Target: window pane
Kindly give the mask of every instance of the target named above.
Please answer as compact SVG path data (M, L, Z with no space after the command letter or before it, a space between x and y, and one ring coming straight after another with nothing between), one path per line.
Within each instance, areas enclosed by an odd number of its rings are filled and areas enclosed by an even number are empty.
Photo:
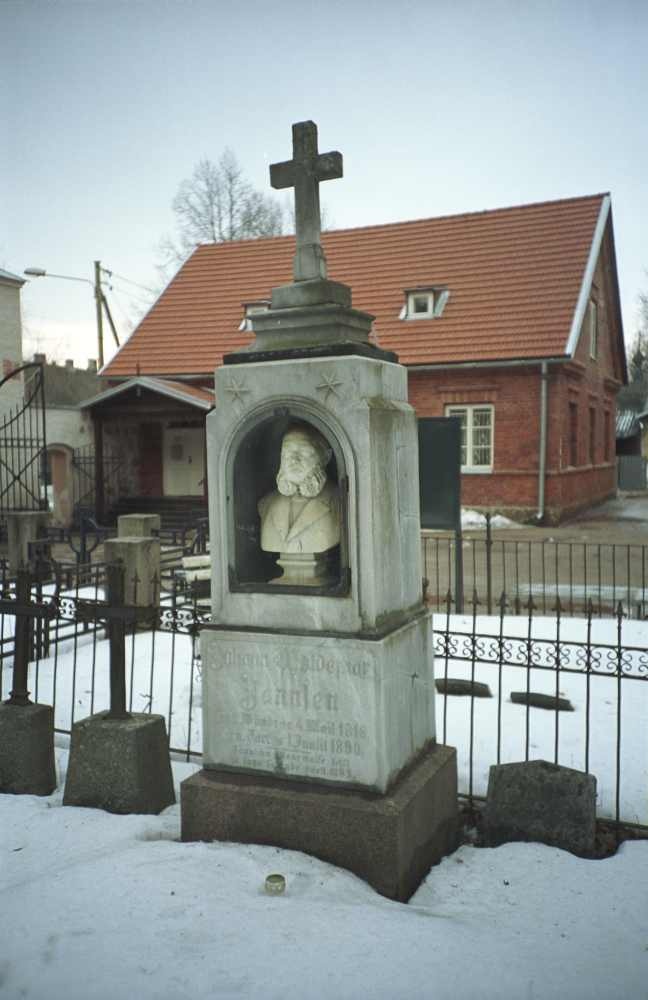
M472 412L472 465L476 467L490 466L492 462L492 412L490 408L481 408L475 407Z
M490 428L491 424L491 417L492 413L490 409L482 408L475 408L473 411L473 427L485 427Z
M467 465L467 409L455 408L450 407L446 411L446 416L460 418L460 450L461 454L460 461L462 466Z
M429 312L429 298L426 294L425 296L413 296L413 312L418 314L425 313Z

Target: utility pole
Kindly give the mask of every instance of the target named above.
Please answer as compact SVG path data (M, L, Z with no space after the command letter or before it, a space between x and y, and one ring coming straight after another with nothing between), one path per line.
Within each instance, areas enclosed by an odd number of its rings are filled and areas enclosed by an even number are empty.
M102 310L103 298L103 293L101 287L101 265L99 260L94 260L94 273L95 277L94 284L94 291L96 303L97 332L98 336L98 364L100 370L103 366L104 362L103 337L103 314Z
M103 311L105 310L116 345L120 345L114 322L105 296L102 289L101 280L102 271L109 276L112 272L102 268L100 260L94 260L94 282L89 279L75 276L49 273L44 269L33 267L24 269L24 273L32 277L42 277L46 276L68 280L79 281L89 284L93 287L96 306L96 318L98 341L98 365L100 370L104 364Z

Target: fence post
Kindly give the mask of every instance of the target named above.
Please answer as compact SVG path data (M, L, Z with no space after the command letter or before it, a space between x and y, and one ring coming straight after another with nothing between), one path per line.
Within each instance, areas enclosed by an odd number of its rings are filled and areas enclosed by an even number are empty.
M19 705L30 705L29 693L27 689L29 656L31 648L31 634L33 622L29 615L24 613L17 613L15 619L14 657L12 687L8 704ZM31 597L31 575L28 569L18 569L16 581L16 605L25 607L29 604Z
M12 606L11 611L15 616L14 657L11 692L8 700L0 704L0 793L48 795L57 787L54 757L54 719L52 706L31 702L27 687L34 618L43 613L42 606L30 612L32 576L28 569L22 568L17 572L15 600L3 601L6 607L9 602Z
M491 513L487 511L486 515L486 566L487 606L487 612L489 616L492 614L492 538Z
M110 617L107 623L110 663L110 709L106 717L116 719L131 718L126 706L126 688L125 619L117 617ZM125 607L125 595L124 566L122 562L108 564L106 568L107 580L107 594L108 604L112 609Z
M455 532L455 602L456 612L460 614L463 613L464 595L463 565L463 544L461 524L459 519Z
M124 562L112 560L107 566L107 602L102 615L101 605L92 604L95 617L106 619L110 651L110 709L76 722L72 728L70 750L63 805L80 805L102 808L115 813L158 813L175 801L167 735L163 716L146 713L132 713L126 710L126 671L125 638L127 621L135 625L141 618L140 609L125 604L126 579Z

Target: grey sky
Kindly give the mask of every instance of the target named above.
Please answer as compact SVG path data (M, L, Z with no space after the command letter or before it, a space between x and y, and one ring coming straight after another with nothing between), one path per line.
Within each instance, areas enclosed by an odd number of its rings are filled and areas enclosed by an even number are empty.
M226 145L233 149L253 184L268 190L268 163L290 157L290 124L310 117L318 123L321 149L340 149L344 155L345 179L325 184L321 195L334 226L343 227L468 211L611 190L626 339L635 331L637 292L648 289L648 190L646 109L648 105L648 4L645 0L537 2L400 2L274 0L96 2L0 2L1 168L0 185L0 265L19 274L27 265L90 278L95 257L119 274L148 286L156 283L155 248L161 236L172 229L171 201L179 183L203 155L216 160ZM97 354L91 287L36 278L22 291L28 345L82 361ZM115 294L108 293L120 330L131 307L126 283L115 281Z

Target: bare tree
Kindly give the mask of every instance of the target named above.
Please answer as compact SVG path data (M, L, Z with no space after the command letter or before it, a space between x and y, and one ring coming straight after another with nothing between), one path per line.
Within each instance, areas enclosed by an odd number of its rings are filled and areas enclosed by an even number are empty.
M282 233L282 210L280 204L271 196L255 190L247 180L233 152L227 148L217 162L207 159L200 160L190 177L181 183L172 203L172 208L177 220L177 237L165 236L158 247L162 258L160 270L167 276L170 268L181 264L199 243L220 242L276 235Z
M637 329L630 348L629 363L629 376L632 383L645 383L648 388L648 293L639 293L639 320Z

